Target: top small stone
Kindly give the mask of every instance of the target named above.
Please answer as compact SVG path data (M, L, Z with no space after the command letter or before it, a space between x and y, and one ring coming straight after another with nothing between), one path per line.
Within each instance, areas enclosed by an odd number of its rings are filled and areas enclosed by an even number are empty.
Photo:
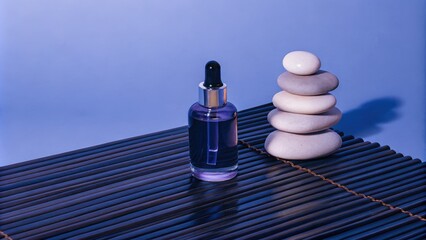
M289 72L298 75L311 75L316 73L320 68L321 64L320 60L317 56L312 53L305 51L293 51L285 55L282 62L285 69Z

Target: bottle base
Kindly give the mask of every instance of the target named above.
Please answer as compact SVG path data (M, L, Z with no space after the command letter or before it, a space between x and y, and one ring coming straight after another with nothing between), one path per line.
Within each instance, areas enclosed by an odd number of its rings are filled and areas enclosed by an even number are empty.
M191 163L190 165L191 171L193 176L198 179L204 181L215 182L219 182L229 180L233 178L237 175L238 171L238 165L236 165L232 167L216 169L207 169L194 167Z

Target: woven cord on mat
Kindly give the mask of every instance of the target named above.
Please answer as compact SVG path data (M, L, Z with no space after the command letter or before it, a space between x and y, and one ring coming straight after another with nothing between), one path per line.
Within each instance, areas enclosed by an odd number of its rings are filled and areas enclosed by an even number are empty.
M11 237L4 232L2 231L0 231L0 236L1 234L2 239L11 240L13 240Z
M334 181L320 174L319 174L312 170L301 166L291 161L272 156L264 150L257 148L253 146L249 143L239 138L238 142L247 148L249 148L262 155L265 155L269 157L274 158L298 170L302 171L319 178L327 182L352 194L363 198L368 199L373 202L377 202L386 207L392 210L396 210L403 213L420 220L426 222L426 218L422 216L415 214L411 213L411 212L406 210L399 207L396 207L381 200L365 194L354 191L345 186Z

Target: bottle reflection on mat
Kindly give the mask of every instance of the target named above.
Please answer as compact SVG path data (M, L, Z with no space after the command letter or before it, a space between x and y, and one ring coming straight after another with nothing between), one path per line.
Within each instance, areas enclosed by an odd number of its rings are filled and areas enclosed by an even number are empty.
M191 209L192 213L189 220L193 222L194 226L198 226L204 224L215 226L230 224L235 221L234 217L237 213L238 197L235 197L235 192L237 187L237 183L235 179L221 183L215 183L203 182L193 178L190 189L191 195L191 205L193 206ZM214 232L220 231L219 229Z
M237 137L237 109L233 104L227 101L227 93L226 84L222 83L220 76L220 66L216 61L211 61L206 64L206 77L205 81L199 84L199 102L193 104L189 110L188 117L191 169L193 176L201 180L215 182L229 180L237 175L238 160Z

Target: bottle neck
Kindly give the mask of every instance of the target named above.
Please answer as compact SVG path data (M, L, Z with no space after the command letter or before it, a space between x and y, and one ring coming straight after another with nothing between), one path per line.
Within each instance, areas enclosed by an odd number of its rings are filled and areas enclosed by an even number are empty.
M208 108L212 108L224 106L227 102L227 88L226 84L223 84L223 86L218 88L206 88L203 84L205 83L201 82L199 85L199 104L200 104Z

